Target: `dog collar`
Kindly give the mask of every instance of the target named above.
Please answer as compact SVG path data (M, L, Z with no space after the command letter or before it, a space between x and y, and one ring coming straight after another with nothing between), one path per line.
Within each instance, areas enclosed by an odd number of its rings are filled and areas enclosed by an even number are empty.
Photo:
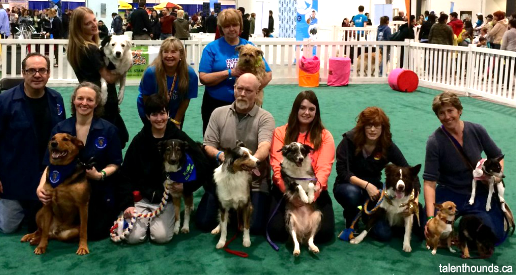
M305 180L316 181L319 180L315 177L311 178L301 178L289 177L295 180Z
M77 164L77 160L73 160L70 164L66 165L54 165L50 164L48 168L48 180L53 188L55 188L62 183L73 174L76 168Z
M454 220L450 220L452 221L445 219L447 218L441 218L441 219L444 223L452 225L454 222Z
M196 179L196 168L194 163L190 156L188 154L184 154L186 155L186 162L179 171L175 172L171 172L167 173L167 179L169 179L175 182L183 183L193 181L197 180Z

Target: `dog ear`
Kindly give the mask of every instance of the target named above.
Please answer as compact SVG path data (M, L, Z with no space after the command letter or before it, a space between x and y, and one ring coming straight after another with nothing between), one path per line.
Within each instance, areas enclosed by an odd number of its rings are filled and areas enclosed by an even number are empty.
M244 46L242 45L240 45L236 47L235 50L236 52L240 52L241 50Z
M157 144L157 148L159 153L162 154L165 148L164 148L166 145L166 141L159 141Z
M419 164L415 166L410 168L411 173L413 177L417 177L418 173L419 173L421 168L421 164Z
M314 151L314 150L311 146L304 144L303 143L304 148L310 152Z
M496 162L499 162L504 159L504 155L502 155L494 160L498 161Z
M441 210L443 208L442 204L438 204L434 203L434 207L438 209L439 210Z
M183 148L185 151L189 149L189 145L187 141L182 141L182 144Z
M236 142L236 146L239 147L246 147L244 143L242 141L238 140Z
M112 36L110 35L106 36L102 41L101 44L101 48L106 46L110 41Z
M262 50L258 49L256 49L256 52L255 52L257 56L262 56L262 58L264 54Z
M75 136L72 136L72 141L79 149L79 150L83 148L84 148L84 143L79 139Z

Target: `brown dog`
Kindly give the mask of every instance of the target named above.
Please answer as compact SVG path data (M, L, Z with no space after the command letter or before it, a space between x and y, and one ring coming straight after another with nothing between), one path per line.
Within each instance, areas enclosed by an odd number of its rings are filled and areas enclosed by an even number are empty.
M256 76L261 83L265 76L265 65L263 61L263 52L259 49L252 45L249 44L245 45L238 46L234 49L239 52L239 58L237 66L243 73L250 73ZM258 94L255 100L256 104L261 107L263 104L264 93L262 89L258 91Z
M375 75L375 66L377 55L378 53L379 62L379 66L381 65L382 61L382 53L380 52L375 52L371 53L364 53L363 56L364 60L362 61L364 62L363 67L363 71L361 67L362 59L362 55L361 55L357 58L356 67L357 72L358 76L362 76L363 77L367 76L369 55L371 55L371 75L369 76Z
M448 248L450 252L454 253L456 251L451 248L452 235L453 229L453 224L455 220L456 209L456 205L452 201L447 201L441 204L435 204L435 206L438 210L437 215L427 222L427 231L428 231L426 244L428 249L432 249L432 254L435 255L438 247L441 242L445 240Z
M89 184L86 178L85 167L76 161L79 152L84 146L83 142L68 134L58 133L50 140L48 148L50 153L50 166L46 169L44 173L46 180L44 187L46 192L52 194L52 202L44 206L37 212L36 221L39 229L33 233L25 235L21 240L23 243L29 241L31 245L39 244L34 251L35 254L41 254L45 253L48 245L48 239L57 239L61 241L67 241L79 237L79 247L76 254L81 255L88 254L87 236L88 205L90 194L90 189ZM80 216L80 225L73 224L78 213ZM66 165L70 165L68 170Z

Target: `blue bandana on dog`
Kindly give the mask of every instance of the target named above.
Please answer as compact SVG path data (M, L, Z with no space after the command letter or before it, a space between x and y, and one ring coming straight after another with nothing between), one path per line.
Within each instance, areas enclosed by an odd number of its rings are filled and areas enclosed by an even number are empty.
M71 163L67 165L54 165L50 164L48 168L48 179L52 187L55 188L62 183L73 174L76 168L77 163L77 159Z
M179 171L175 172L172 172L168 173L168 178L173 181L176 182L183 183L196 180L196 170L194 162L188 154L186 154L186 162Z

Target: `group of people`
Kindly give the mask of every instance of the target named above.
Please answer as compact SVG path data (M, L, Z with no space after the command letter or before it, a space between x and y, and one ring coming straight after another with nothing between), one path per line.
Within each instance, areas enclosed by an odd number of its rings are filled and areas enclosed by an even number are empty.
M44 33L49 38L51 34L54 39L68 38L69 28L68 30L69 21L72 10L68 9L61 15L58 15L57 9L44 9L40 11L37 9L31 10L24 8L13 7L11 11L9 8L5 9L0 6L0 32L4 36L1 38L8 38L11 34L14 39L16 33L18 33L22 25L28 28L28 26L32 26L37 33Z
M204 193L197 208L195 223L201 231L210 231L216 227L218 202L212 177L213 171L225 158L223 148L234 148L237 140L243 141L260 161L259 174L253 175L250 195L253 207L251 233L262 235L267 230L273 240L284 241L289 237L285 229L283 194L286 187L281 177L282 156L278 149L294 141L311 146L312 166L317 179L315 201L323 216L316 242L327 242L335 237L335 220L328 182L335 158L337 177L332 189L336 200L344 209L343 214L347 228L366 199L378 200L382 171L389 162L402 166L409 165L399 148L393 143L389 118L380 107L368 107L358 115L356 126L345 134L336 149L332 134L325 128L321 118L321 107L314 91L302 91L295 99L287 121L277 128L275 120L269 112L255 104L257 94L271 81L272 73L266 62L266 74L262 79L238 69L237 45L253 44L239 36L244 25L241 13L234 9L223 10L217 17L217 26L223 36L207 45L202 54L198 78L205 88L201 111L204 137L202 148L181 130L190 99L197 97L197 74L185 61L185 50L179 38L170 37L165 39L154 62L147 68L141 81L137 105L144 126L129 144L126 154L122 158L122 150L130 140L118 108L115 83L120 76L112 73L100 60L98 25L93 11L85 7L75 9L71 18L67 57L80 83L72 94L71 117L66 118L63 99L58 92L46 86L50 74L49 59L38 53L29 53L22 62L24 82L0 95L0 232L14 233L26 219L29 231L36 230L35 215L41 205L50 203L53 197L44 190L49 154L47 147L49 138L56 133L69 133L85 143L78 159L93 166L85 172L92 186L89 208L88 234L89 239L108 238L110 228L120 213L126 218L155 211L163 197L165 176L160 141L178 139L188 143L186 152L197 171L197 177L191 181L177 182L171 187L173 191L191 193L203 187ZM493 196L493 207L489 213L485 211L487 192L479 191L474 205L469 205L467 197L471 190L472 172L452 145L462 148L470 163L476 163L484 152L490 158L499 157L503 154L481 125L461 120L462 106L458 97L453 93L445 92L435 97L432 108L442 125L428 139L424 178L425 211L420 211L423 216L434 217L434 204L449 200L456 202L460 215L471 213L479 216L493 231L499 240L503 240L503 217L497 196ZM150 239L158 244L172 240L175 221L172 204L168 204L161 215L152 219L139 219L126 241L135 244ZM99 86L101 76L109 83L107 104L101 105ZM391 238L390 227L378 225L375 229L376 236L383 242ZM425 217L418 233L423 232Z

